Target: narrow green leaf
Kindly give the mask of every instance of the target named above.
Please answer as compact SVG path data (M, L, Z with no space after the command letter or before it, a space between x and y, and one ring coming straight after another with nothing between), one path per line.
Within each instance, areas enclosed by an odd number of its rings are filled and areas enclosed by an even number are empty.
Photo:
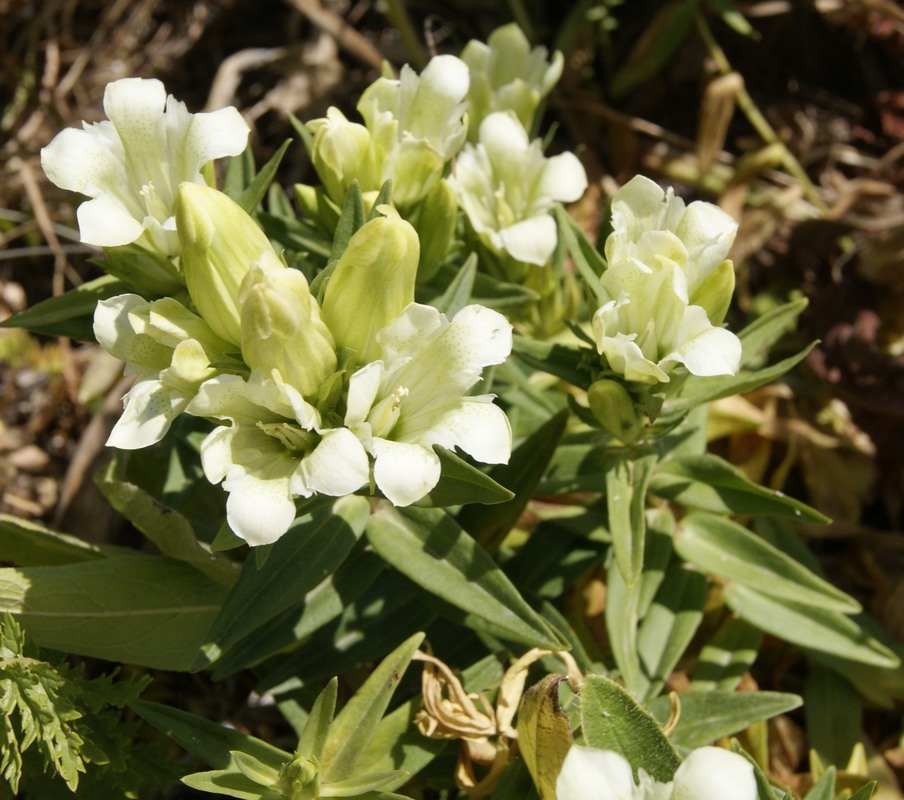
M301 756L315 759L320 762L334 716L338 689L338 679L334 677L318 696L311 710L304 728L300 736L296 752Z
M432 303L437 309L451 318L460 310L470 302L474 288L478 261L477 254L472 252L458 271L441 296Z
M428 765L450 742L426 737L414 726L415 717L421 709L421 701L418 699L406 702L380 720L369 743L363 752L358 767L360 771L370 773L397 770L402 777L383 786L384 791L391 791L400 787L411 777Z
M870 800L873 796L877 787L877 781L871 781L864 786L848 798L848 800Z
M597 306L603 304L607 298L604 295L599 280L607 265L604 258L589 241L578 223L560 204L556 204L554 210L560 241L564 242L565 247L585 285L595 297Z
M755 723L787 712L799 707L803 702L798 695L775 692L692 691L679 693L680 714L676 725L668 736L675 746L688 750L711 744L719 739L744 730ZM660 719L668 719L670 711L670 699L664 696L649 703L651 711Z
M358 229L362 227L366 220L365 210L360 186L357 181L353 181L347 193L335 232L330 258L331 262L338 260L346 249L350 239Z
M752 372L742 370L737 376L726 375L707 377L688 376L676 398L668 401L667 407L670 412L684 411L703 403L737 394L743 394L778 379L788 372L804 359L815 346L814 342L798 353L771 366Z
M512 640L547 649L560 649L562 645L539 615L528 605L491 557L447 514L440 510L407 508L398 510L385 503L372 514L366 529L368 539L378 554L415 583L445 601L507 632Z
M742 344L742 366L747 367L757 364L766 357L770 348L783 336L796 328L799 316L808 304L807 298L800 298L783 305L773 308L758 316L738 334Z
M656 495L688 507L718 513L741 515L773 515L822 524L830 522L829 518L807 505L783 494L759 485L750 480L728 462L710 453L667 460L657 465L650 483L650 491Z
M118 278L146 299L168 296L176 296L185 289L185 281L171 259L147 250L136 244L108 248L105 252L105 259L91 260L109 274Z
M194 714L163 704L142 700L129 702L129 707L146 721L166 734L190 753L214 769L227 769L232 762L231 751L240 751L252 756L268 766L276 769L292 758L290 754L261 740L230 728L224 727Z
M277 151L246 186L236 200L239 206L249 214L253 213L265 196L270 185L274 179L278 168L292 140L287 138Z
M614 454L608 458L605 470L606 497L609 525L616 560L626 584L631 587L641 574L644 561L646 490L658 456L648 455L635 458L630 452Z
M599 362L598 356L588 348L579 348L548 341L541 342L516 334L513 339L513 351L519 358L532 367L565 380L577 387L587 389L591 383L591 367Z
M687 571L673 561L671 567L638 631L637 644L640 658L648 683L640 698L644 699L658 695L672 671L689 645L703 617L703 608L707 592L707 581L702 575Z
M374 199L370 212L367 214L366 221L385 215L379 210L381 206L387 205L391 205L392 191L392 180L386 180L382 185L377 195Z
M127 482L113 479L111 470L95 482L112 506L158 547L163 554L189 565L217 583L229 587L234 584L239 572L239 565L225 556L211 552L207 546L199 542L189 522L180 514L154 498L139 487Z
M745 673L752 665L757 657L763 637L762 631L741 619L730 616L724 620L698 657L692 676L692 686L695 690L704 691L722 690L730 691L736 688Z
M502 775L491 796L492 800L539 800L539 796L523 758L517 758L509 763Z
M520 517L534 493L537 485L545 472L567 425L567 412L560 412L538 428L514 450L508 464L492 466L489 474L491 478L511 490L511 496L507 501L488 508L473 506L463 509L457 516L458 523L476 539L488 553L494 553Z
M511 501L514 497L513 493L484 472L469 463L451 451L439 446L434 446L434 450L439 458L441 467L441 476L437 485L419 505L444 508L450 506L474 503L479 504L493 504Z
M255 172L255 163L252 149L250 145L240 154L228 158L223 181L223 191L234 200L238 199L254 178Z
M700 570L767 593L771 596L841 613L857 613L861 607L857 601L811 572L807 568L740 525L730 520L700 512L691 514L682 520L675 537L675 549L681 556Z
M0 328L23 328L33 333L55 336L65 336L85 341L94 341L93 324L94 311L99 301L133 290L130 286L112 275L105 275L99 278L86 282L64 294L40 302L0 322Z
M847 660L883 667L894 668L899 666L900 662L896 655L868 633L849 617L837 612L805 605L785 599L777 600L766 596L752 588L736 583L728 583L724 588L724 598L726 603L735 613L768 633L799 646L842 657Z
M338 499L328 507L298 521L274 545L265 565L258 570L253 559L246 559L239 577L208 633L205 642L193 668L201 669L213 662L238 641L299 600L336 570L348 555L362 533L369 514L369 505L366 499L354 495Z
M609 642L616 665L627 690L635 696L640 696L649 683L641 672L640 660L637 644L641 582L637 580L630 588L625 581L617 561L613 558L608 566L606 585L606 604L605 623Z
M180 781L185 785L200 791L227 796L241 800L262 800L264 788L250 778L238 771L237 767L233 762L228 769L200 772L184 776Z
M408 639L381 662L338 715L331 726L324 746L321 767L322 779L328 782L343 781L355 775L357 764L375 732L379 721L382 717L402 676L424 637L424 633L418 633Z
M836 770L834 766L829 766L805 796L803 800L834 800L835 792Z
M830 669L816 665L808 673L804 689L805 711L808 747L816 751L822 763L834 765L844 768L849 762L854 746L860 741L863 722L863 707L861 699L854 687L846 680Z
M8 611L18 617L29 635L40 646L72 653L161 669L184 670L190 666L209 626L219 608L226 590L184 564L162 557L133 555L57 566L0 569L0 611Z
M624 756L635 770L643 769L656 780L662 782L671 781L680 762L680 758L653 715L634 700L626 690L613 681L601 676L589 675L581 691L581 708L582 730L586 744L597 749L613 750Z
M55 532L35 523L5 514L0 514L0 561L23 567L57 565L102 559L106 555L100 548L75 537Z

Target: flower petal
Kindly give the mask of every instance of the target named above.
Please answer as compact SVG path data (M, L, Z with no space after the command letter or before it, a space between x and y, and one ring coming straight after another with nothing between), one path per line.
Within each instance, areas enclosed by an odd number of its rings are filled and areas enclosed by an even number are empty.
M698 376L733 375L739 370L742 351L741 342L736 335L725 329L712 326L708 319L704 310L698 306L688 306L684 320L676 338L679 344L674 351L661 360L661 364L671 361L684 364L691 373Z
M106 115L114 125L126 148L133 144L138 147L147 147L159 133L160 120L166 104L166 91L162 82L156 79L126 78L109 83L105 89L103 105Z
M325 430L322 440L312 452L302 460L293 477L291 488L292 492L307 497L317 493L340 497L355 492L367 482L369 477L369 460L361 443L352 432L345 428Z
M613 751L592 749L575 745L569 750L556 783L556 800L636 800L640 800L634 781L631 766L624 757Z
M509 421L502 409L493 404L493 395L464 398L459 406L445 414L423 437L424 441L440 445L450 450L457 447L483 463L493 464L508 463L511 454L512 436Z
M174 418L183 411L188 404L188 399L166 387L158 380L138 381L124 398L124 412L114 427L106 443L109 446L130 450L143 448L159 442L168 431Z
M271 544L280 538L288 529L295 517L295 504L289 490L290 476L259 475L248 473L239 468L234 468L223 483L224 488L230 493L227 502L227 520L234 533L252 546Z
M519 222L501 230L500 234L505 250L514 258L519 261L544 267L549 261L557 244L557 231L555 221L548 214L542 214Z
M691 752L675 773L672 800L756 800L758 795L753 766L740 755L718 747L702 747Z
M135 219L128 209L114 197L108 194L104 194L79 206L77 210L77 218L80 234L80 241L100 247L110 247L130 244L140 237L143 231L143 224Z
M184 144L185 150L184 156L186 169L195 171L212 159L238 155L244 151L247 145L250 129L238 110L232 106L215 111L193 115Z
M381 492L396 506L407 506L425 496L438 483L441 471L439 459L431 449L418 444L403 443L376 438L372 443L372 452L375 457L374 472L374 479Z
M101 188L124 178L125 173L115 151L117 141L111 123L105 121L83 130L72 128L63 129L41 152L41 165L48 178L58 187L93 197L97 195Z
M570 152L566 152L548 159L543 171L538 189L538 194L551 199L564 202L575 202L582 196L588 185L586 171L577 156Z

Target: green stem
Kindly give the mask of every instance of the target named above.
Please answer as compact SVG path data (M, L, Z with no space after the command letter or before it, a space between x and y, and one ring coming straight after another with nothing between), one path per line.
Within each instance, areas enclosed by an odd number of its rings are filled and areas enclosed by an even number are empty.
M789 150L763 115L744 86L737 93L736 102L760 137L768 144L777 146L781 148L783 164L787 170L801 185L807 197L822 213L828 213L828 208L804 169L800 163ZM734 71L723 50L717 42L707 21L696 0L691 0L698 30L712 57L720 73L725 75Z
M411 62L416 66L419 71L425 67L428 61L428 55L421 43L406 8L403 0L385 0L386 15L392 24L399 32Z

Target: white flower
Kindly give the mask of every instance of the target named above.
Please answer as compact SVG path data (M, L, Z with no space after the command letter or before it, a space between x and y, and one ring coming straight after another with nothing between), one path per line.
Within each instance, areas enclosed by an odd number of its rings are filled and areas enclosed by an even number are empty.
M498 112L488 116L480 125L479 142L476 146L467 144L457 160L453 186L471 225L484 244L497 255L507 254L518 261L545 266L555 249L557 238L555 221L548 213L556 201L571 202L580 198L587 186L586 174L579 160L569 152L549 158L543 156L540 139L529 143L527 133L510 113Z
M99 246L119 246L137 241L165 255L174 255L180 250L173 213L176 189L182 181L204 183L199 169L210 160L243 152L250 131L238 111L231 107L210 113L190 114L184 104L167 95L160 80L131 78L108 83L104 96L104 108L109 120L61 131L41 153L42 166L49 179L58 186L93 198L79 206L77 214L82 241Z
M506 463L511 453L511 430L504 412L492 403L492 395L464 396L480 378L483 367L504 362L512 347L512 327L500 313L474 304L463 309L449 322L440 312L429 306L411 304L376 336L383 358L356 371L350 379L345 422L375 459L373 480L385 496L396 506L406 506L425 496L439 482L440 462L432 447L436 444L449 449L457 447L484 463Z
M740 366L741 343L731 331L713 325L702 307L688 304L686 278L678 265L661 254L659 269L653 270L635 261L624 261L606 270L600 278L603 293L610 298L593 316L592 329L598 352L605 357L609 367L627 380L648 383L669 382L669 372L681 363L694 375L707 376L736 373Z
M212 363L227 360L228 343L218 338L202 319L171 298L150 302L135 294L124 294L99 302L95 310L94 329L97 340L105 350L126 362L126 374L134 374L137 380L124 399L124 412L112 431L106 444L123 449L139 449L160 441L168 430L174 418L184 410L202 383L217 373Z
M611 210L613 231L607 239L605 253L610 266L626 260L635 260L653 267L657 254L666 249L685 272L688 293L692 303L703 282L724 263L739 227L732 217L711 203L696 201L687 206L681 198L675 196L671 188L665 191L656 183L642 176L637 176L619 189L612 199Z
M561 77L564 61L562 54L556 50L551 60L547 59L548 51L543 47L531 48L527 38L515 22L493 30L486 43L470 40L461 53L461 59L468 65L470 72L469 109L470 123L469 138L476 142L478 125L491 113L498 111L512 111L526 130L531 130L534 116L540 102L551 90Z
M276 369L269 375L257 369L247 382L236 375L222 375L205 382L187 408L188 413L231 423L217 428L203 441L201 449L202 464L206 477L213 483L222 483L229 496L227 502L227 519L231 529L252 546L272 543L284 534L295 518L294 496L309 497L316 493L341 497L354 492L367 482L369 475L368 457L358 439L346 428L323 428L319 413L292 387L282 382Z
M752 765L738 754L717 747L705 747L694 750L678 768L671 782L662 783L654 780L643 770L638 770L638 783L634 779L631 766L625 758L616 752L573 746L567 754L556 784L556 800L757 800L757 789Z

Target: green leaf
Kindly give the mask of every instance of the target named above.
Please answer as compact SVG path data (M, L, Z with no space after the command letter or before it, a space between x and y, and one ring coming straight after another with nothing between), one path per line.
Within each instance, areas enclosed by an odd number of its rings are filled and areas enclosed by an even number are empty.
M539 800L538 794L524 760L519 757L509 763L498 782L491 796L492 800Z
M871 781L859 790L850 796L847 800L870 800L875 792L877 787L877 781Z
M735 689L740 682L744 674L752 665L756 659L763 639L763 632L741 619L730 616L724 620L711 639L701 651L692 674L692 688L701 691L723 690L728 691Z
M239 572L239 565L228 558L217 553L212 553L208 547L198 541L190 524L182 515L160 502L139 487L127 482L112 479L113 469L95 481L110 504L159 548L164 555L187 564L202 573L215 582L228 587L234 584Z
M829 766L805 796L803 800L834 800L835 792L836 770L834 766Z
M193 669L198 670L212 663L238 641L298 601L335 571L348 555L362 533L369 514L369 504L366 499L352 495L337 500L330 506L298 521L274 545L265 565L258 570L253 559L246 559L238 579L209 630Z
M707 581L703 576L686 570L673 561L638 632L637 645L642 667L647 680L647 685L639 696L643 699L657 695L689 645L703 617L703 608L707 592Z
M236 200L239 206L249 214L253 213L265 196L270 185L274 179L278 168L292 140L287 138L277 151L246 186Z
M354 180L350 186L337 224L330 256L330 262L337 261L348 246L349 241L356 231L364 225L366 217L362 194L358 182Z
M42 301L0 322L0 328L21 327L33 333L55 336L65 336L86 341L94 341L93 324L94 311L98 302L126 292L132 291L132 287L112 275L105 275L99 278L89 281L62 295Z
M591 747L615 751L625 757L635 770L643 769L656 780L662 782L671 781L680 762L680 758L652 714L636 702L625 689L610 679L590 674L586 679L581 692L581 708L582 730L586 744Z
M806 725L809 749L816 751L822 764L836 765L843 768L848 764L854 747L860 741L863 722L863 704L855 688L846 680L830 669L815 665L807 675L804 690Z
M478 261L476 253L471 253L462 266L455 274L453 279L446 288L443 294L432 303L438 310L450 318L470 302L474 288Z
M18 617L28 633L40 646L72 653L162 669L183 670L189 668L226 591L186 565L166 558L134 555L56 566L0 569L0 611L8 611Z
M218 769L227 769L233 761L231 753L236 750L250 755L270 767L277 770L291 758L290 754L261 740L238 731L233 728L224 727L197 715L155 702L140 700L128 702L129 707L147 722L163 732L186 750L209 766Z
M759 363L766 358L771 347L783 336L796 328L799 316L808 304L807 298L801 298L773 308L758 316L738 334L742 347L742 366L751 366Z
M324 780L328 782L344 781L355 775L357 764L375 732L379 721L382 717L402 676L424 637L424 633L418 633L408 639L381 662L338 715L331 726L324 746L321 773Z
M591 383L591 368L594 362L599 363L599 357L589 348L578 348L547 341L541 342L516 334L513 338L513 352L523 361L534 368L563 379L577 387L587 389Z
M615 558L627 586L632 586L639 577L643 568L644 559L646 494L647 486L657 459L657 455L647 455L635 458L629 450L609 456L605 468L605 482L608 517Z
M559 699L559 685L565 678L559 675L548 675L524 693L518 713L517 731L520 752L539 792L540 800L556 800L556 780L572 743L572 738L568 720L561 707Z
M785 599L810 606L843 613L857 613L861 607L857 601L811 572L807 568L740 525L730 520L700 512L691 514L682 520L674 539L676 551L699 570L766 593L777 599Z
M798 603L786 599L778 600L766 596L752 588L736 583L728 583L724 588L724 602L738 615L768 633L799 646L842 657L843 659L888 668L899 667L900 661L894 653L870 635L853 620L841 613Z
M649 488L653 494L686 506L716 513L743 515L774 515L823 524L830 522L829 518L807 505L776 491L768 489L751 481L729 463L714 455L704 454L666 460L655 467Z
M53 531L31 522L6 514L0 514L0 561L25 567L58 565L105 558L105 554L100 548L75 537Z
M334 716L338 689L338 679L334 677L318 696L311 710L303 731L300 736L296 752L301 756L315 759L320 762Z
M215 680L219 680L249 666L256 664L280 652L295 649L312 634L340 616L374 581L386 568L385 562L368 548L348 557L336 571L307 593L304 598L266 622L232 646L215 664L213 675Z
M458 456L454 452L437 445L433 448L439 458L441 467L441 476L437 485L420 504L424 506L442 507L472 503L481 504L496 504L512 500L514 496L512 492L485 473Z
M505 537L514 526L526 507L546 469L564 432L568 417L566 412L560 412L538 428L514 450L508 464L492 466L490 476L501 484L511 489L509 500L490 508L471 507L463 509L457 516L458 523L476 539L488 553L494 553Z
M554 211L557 224L558 234L560 241L564 242L565 247L585 285L592 293L596 301L596 305L602 305L606 300L600 284L599 278L605 270L607 266L604 258L589 241L578 223L560 204L556 204Z
M608 567L606 583L606 611L605 616L606 630L611 650L622 679L629 692L636 696L641 695L648 682L641 672L639 654L637 644L637 631L640 617L639 609L641 582L637 580L630 588L626 583L616 559L612 559Z
M223 191L234 200L238 199L254 178L255 172L255 163L252 149L249 144L240 154L228 158L223 181Z
M678 720L669 737L675 746L689 750L710 744L719 739L744 730L755 723L787 712L799 707L803 703L799 695L777 692L691 691L679 693L680 713ZM660 719L668 719L670 712L670 699L664 696L651 702L648 707Z
M776 380L792 369L805 358L815 346L814 342L797 354L781 361L774 365L752 372L742 370L737 376L726 375L707 377L689 376L685 381L677 397L667 402L667 409L671 412L684 411L701 404L732 395L745 393Z
M176 296L185 290L185 282L182 276L169 258L147 250L136 244L129 244L105 249L105 260L91 260L109 274L118 278L127 286L132 287L146 299L168 296Z
M706 3L718 12L725 23L739 34L753 38L759 38L757 34L748 21L735 7L734 3L730 0L706 0Z
M372 514L366 529L368 539L378 554L416 584L456 607L503 630L515 641L548 649L561 649L562 644L538 614L528 605L491 557L444 511L429 509L396 509L385 503Z

